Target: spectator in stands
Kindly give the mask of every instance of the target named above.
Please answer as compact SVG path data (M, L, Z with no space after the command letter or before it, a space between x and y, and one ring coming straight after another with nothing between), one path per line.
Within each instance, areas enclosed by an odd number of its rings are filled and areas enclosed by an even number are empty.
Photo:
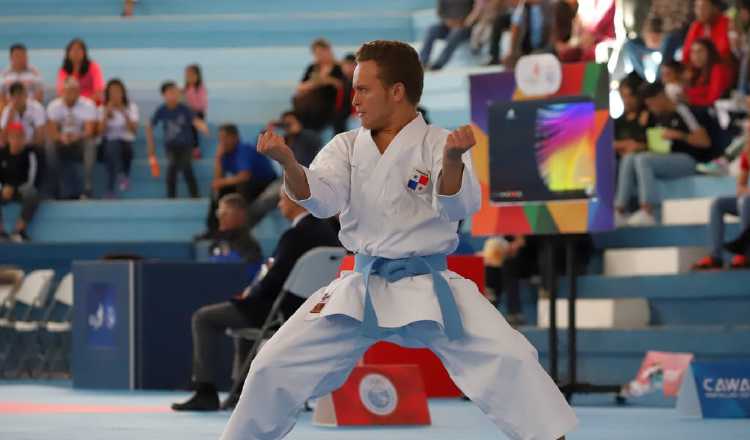
M492 19L492 24L491 33L489 39L489 59L486 65L495 65L500 64L502 51L501 43L503 34L511 29L512 21L512 12L518 6L519 0L488 0L485 14Z
M510 325L515 327L525 324L525 318L522 312L520 296L520 280L531 275L537 269L537 262L538 256L534 244L528 246L526 237L522 235L487 239L484 249L485 274L487 287L495 296L494 302L499 306L504 294L507 298L504 316Z
M651 4L648 16L661 18L662 24L662 30L663 36L660 50L661 54L662 62L674 61L676 53L682 46L689 27L693 18L694 12L694 0L651 0Z
M214 163L214 177L211 185L212 189L211 202L207 218L207 231L198 238L209 237L217 230L218 225L214 216L218 201L223 196L230 193L239 193L244 197L247 203L252 203L277 177L270 161L264 156L258 154L254 145L241 142L239 132L235 124L224 124L219 129L219 142Z
M596 45L614 37L615 0L562 0L557 3L556 24L559 30L554 36L555 51L562 62L591 61L595 59L595 51ZM572 12L573 16L572 23L568 26L568 21Z
M512 68L520 57L532 53L549 51L550 37L554 20L554 11L552 2L548 0L527 0L518 2L511 15L510 41L509 54L503 59L503 63L507 68Z
M316 132L304 128L293 111L287 111L282 114L280 121L273 121L269 123L268 129L279 129L283 133L286 143L292 150L298 162L304 166L308 167L322 146L321 138ZM279 201L278 196L282 183L282 178L279 178L266 188L251 204L249 210L249 223L252 228L257 224L271 211L277 206Z
M721 63L728 66L732 60L731 47L729 39L729 34L730 24L729 20L723 13L721 9L723 5L722 0L696 0L694 9L695 15L695 20L690 26L683 45L682 60L683 64L689 65L691 61L691 51L693 43L700 38L709 38L714 44L718 53Z
M21 121L11 121L6 128L6 134L8 141L8 145L0 148L0 205L4 205L10 202L21 202L22 208L20 217L16 221L14 232L9 236L4 229L2 218L2 214L0 210L0 241L5 241L9 239L16 242L25 242L30 240L26 230L32 220L38 204L38 194L34 185L37 170L36 163L36 156L33 150L26 146L25 131Z
M642 99L638 94L642 81L637 74L632 73L620 82L619 91L623 102L624 112L620 117L615 120L615 135L614 148L619 157L643 151L647 148L646 141L646 131L649 126L654 125L650 114L646 109Z
M709 239L711 246L711 254L701 259L692 266L693 270L723 269L723 260L722 255L724 239L724 215L729 214L740 217L741 223L743 229L750 227L750 189L748 185L748 179L750 175L750 163L748 159L748 153L750 149L750 144L747 144L740 157L740 172L737 178L736 195L717 198L712 202L710 210ZM750 265L745 254L737 254L731 259L730 268L746 268Z
M455 51L461 44L469 41L471 33L471 28L478 18L478 13L481 9L481 3L473 0L437 0L437 13L439 22L428 28L420 54L420 59L426 70L440 70L447 64ZM434 44L438 39L445 39L446 45L436 61L431 62L431 57Z
M206 118L208 102L207 91L203 79L201 67L197 64L191 64L185 68L185 85L183 91L186 103L190 109L194 112L195 116L205 122ZM193 153L193 157L197 159L201 157L200 142L200 137L198 132L193 126L193 133L196 140L196 144Z
M215 214L218 221L217 231L212 236L213 241L210 251L212 262L243 262L261 265L262 253L259 243L251 236L247 221L247 210L248 206L243 196L237 193L225 194L219 201Z
M118 79L112 79L107 84L104 94L104 103L98 110L98 131L102 136L102 143L103 153L108 173L107 189L110 196L114 195L116 186L119 186L119 191L126 191L129 186L129 177L133 154L133 144L137 131L139 116L138 106L133 102L129 100L126 88L123 82Z
M279 208L283 216L292 222L290 228L284 232L280 238L267 274L230 301L203 307L193 315L192 326L194 359L193 370L193 379L195 383L195 393L188 401L171 405L177 411L216 410L220 408L215 382L216 348L220 339L224 337L226 328L237 329L251 327L258 328L263 324L275 300L298 259L306 252L316 247L325 246L340 246L335 233L328 222L313 217L304 208L294 203L281 189ZM235 358L234 379L239 380L240 369L249 349L248 342L238 338L235 342ZM305 300L292 294L287 296L280 306L285 317L290 317ZM220 407L229 409L234 407L239 396L230 396Z
M349 128L349 122L354 112L352 104L353 90L353 81L354 71L356 67L356 56L352 53L347 53L341 61L341 68L345 78L344 85L344 89L342 107L338 114L339 119L337 123L342 132Z
M707 38L699 38L692 43L690 61L686 66L686 73L687 83L684 92L688 104L694 106L711 106L726 93L731 85L732 79L728 70L721 65L718 53L712 41Z
M665 40L665 34L663 30L663 22L660 17L652 16L647 19L640 36L634 39L625 42L622 49L623 55L628 61L634 70L641 78L654 80L658 72L658 67L663 56L662 51ZM649 63L657 67L657 71L651 71L652 75L648 75L646 67Z
M321 38L314 41L311 46L314 61L306 70L293 98L294 108L305 127L316 131L320 131L330 125L337 124L333 127L336 134L346 130L345 126L341 126L340 120L336 118L343 107L344 85L346 78L340 66L336 60L330 43L326 40Z
M52 167L59 177L58 185L60 198L90 198L93 194L92 177L96 156L96 146L94 142L96 127L96 106L92 100L81 95L78 80L72 76L65 80L62 95L51 102L47 108L48 130L48 139L52 146L50 153ZM84 167L83 188L81 188L78 166L82 161Z
M42 77L38 70L29 64L27 49L23 44L17 43L10 46L10 66L0 74L0 78L2 90L0 94L0 107L4 107L9 96L10 91L10 87L13 83L20 82L25 86L27 93L37 101L41 103L44 99L44 85Z
M4 130L10 122L14 121L19 122L23 125L25 132L25 141L27 145L43 148L45 143L46 112L43 106L36 100L28 96L27 90L25 86L22 82L18 81L10 85L8 92L9 101L7 106L3 109L0 118L0 129ZM2 145L6 143L5 134L3 131Z
M182 173L186 181L191 197L195 198L199 197L198 185L192 168L192 151L196 143L193 131L193 127L206 135L209 133L207 125L190 110L190 108L180 102L180 90L174 82L169 81L162 83L161 92L164 103L157 108L146 127L146 135L149 157L156 157L153 128L161 123L163 127L164 138L163 140L168 159L167 182L167 198L176 198L177 176L178 172Z
M666 94L674 103L684 102L684 67L680 62L673 60L661 62L660 73L661 80L664 85Z
M100 66L94 61L89 58L87 47L83 40L76 38L69 42L65 50L65 57L62 66L58 72L56 89L58 96L62 96L66 80L71 77L76 79L79 84L81 96L91 99L98 105L102 102L105 85L104 78Z
M652 114L664 140L671 142L670 153L647 152L627 155L621 159L615 203L616 213L616 221L618 225L642 226L655 224L654 208L661 202L658 198L657 179L672 179L691 175L695 173L696 163L709 161L716 156L706 129L709 123L707 112L692 109L682 104L676 104L666 96L663 85L658 81L652 84L646 83L641 86L639 92L644 99L648 109ZM641 208L627 220L624 214L632 197L637 196Z
M730 32L730 41L733 52L739 61L739 72L737 89L742 96L747 95L750 90L748 88L748 73L750 70L750 0L735 0L733 28Z

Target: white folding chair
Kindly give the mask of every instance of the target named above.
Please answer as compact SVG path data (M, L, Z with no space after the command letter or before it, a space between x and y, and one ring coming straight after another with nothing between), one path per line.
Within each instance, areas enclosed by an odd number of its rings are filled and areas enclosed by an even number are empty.
M17 369L20 373L23 368L30 360L34 356L40 361L36 371L29 366L29 373L33 376L44 371L48 363L51 369L58 358L62 359L67 372L66 351L70 344L67 340L72 328L73 298L73 273L67 273L60 282L41 320L15 321L15 329L20 335L32 333L36 335L36 344L26 344L27 348L19 360ZM45 335L49 336L46 345L43 340Z
M232 392L239 392L253 360L257 354L264 340L270 338L286 319L281 310L281 306L287 295L293 295L303 298L308 298L314 293L327 285L336 278L343 258L346 254L346 249L339 247L317 247L308 251L298 259L273 304L264 324L259 328L248 328L232 331L232 336L254 341L253 345L244 361L242 368L232 388Z
M13 299L10 312L7 315L6 319L0 322L0 331L8 333L8 337L0 351L0 373L4 373L6 364L9 360L19 336L15 324L20 321L31 321L32 317L41 312L46 302L47 298L54 275L54 270L35 270L30 273L24 278Z

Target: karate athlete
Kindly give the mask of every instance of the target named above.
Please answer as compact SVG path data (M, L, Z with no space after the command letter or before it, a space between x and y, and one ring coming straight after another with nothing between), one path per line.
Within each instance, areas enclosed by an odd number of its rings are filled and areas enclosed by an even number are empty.
M427 347L440 357L455 383L513 440L557 440L576 427L577 417L539 363L535 348L506 322L472 282L446 269L446 256L458 248L457 224L479 210L481 192L473 170L469 151L475 143L469 126L451 132L426 124L416 109L423 91L423 71L416 52L407 44L391 41L376 41L364 44L358 51L353 102L363 127L336 136L317 156L308 169L298 164L282 137L268 130L259 140L257 150L280 163L284 169L286 193L314 215L323 219L340 214L342 245L356 253L356 267L313 295L267 343L252 364L238 404L223 434L223 440L274 440L283 438L293 427L298 413L307 399L328 394L341 386L366 349L381 339L409 347Z

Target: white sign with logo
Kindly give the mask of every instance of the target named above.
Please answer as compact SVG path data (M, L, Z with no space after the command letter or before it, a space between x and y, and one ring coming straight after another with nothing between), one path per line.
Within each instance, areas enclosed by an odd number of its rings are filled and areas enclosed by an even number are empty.
M514 72L515 76L515 80L518 88L525 96L546 96L554 94L559 90L562 82L562 66L558 58L551 54L535 54L521 57L516 65Z

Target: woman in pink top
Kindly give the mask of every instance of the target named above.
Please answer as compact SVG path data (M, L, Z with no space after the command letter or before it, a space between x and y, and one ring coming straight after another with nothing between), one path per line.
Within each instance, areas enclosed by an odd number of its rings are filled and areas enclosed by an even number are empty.
M185 86L183 91L186 103L197 117L205 121L208 103L207 98L207 91L203 83L201 68L199 64L193 64L186 67L185 72ZM201 154L200 149L200 138L198 132L193 128L194 133L197 144L194 149L193 153L195 158L200 158Z
M105 84L100 66L95 62L89 59L86 45L83 40L77 38L69 42L65 51L65 57L61 68L58 73L56 85L57 95L62 97L63 86L67 78L72 76L77 79L80 85L81 95L94 100L98 106L102 101Z

